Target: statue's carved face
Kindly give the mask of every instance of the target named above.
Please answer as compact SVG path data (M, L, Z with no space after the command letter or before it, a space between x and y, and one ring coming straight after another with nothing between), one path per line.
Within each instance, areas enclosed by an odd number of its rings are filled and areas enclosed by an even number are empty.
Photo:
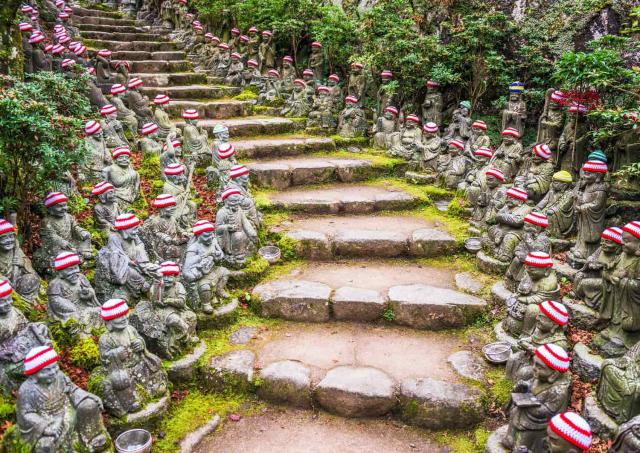
M607 253L614 253L619 251L620 247L620 245L613 241L609 239L603 238L602 237L600 243L602 251L606 252Z
M63 280L69 281L68 282L75 285L79 281L80 275L80 271L79 266L75 265L70 267L69 267L58 272L60 276Z
M503 142L507 145L513 145L515 142L515 138L512 136L504 136L503 138Z
M541 382L552 382L556 379L559 372L551 368L536 356L534 359L533 372L534 378Z
M601 177L600 178L601 173L587 171L583 171L581 174L581 178L585 181L584 182L589 184L592 183L597 182Z
M229 134L228 130L223 130L225 131L221 131L214 134L215 139L220 141L227 142L229 139Z
M516 102L520 100L520 94L518 93L511 93L510 95L510 99L512 102Z
M106 115L106 119L111 122L111 121L115 121L117 118L117 113L114 113Z
M528 222L524 222L524 224L523 228L525 233L530 233L528 234L536 235L542 232L542 227L537 226L532 224Z
M174 175L168 175L168 177L169 181L176 185L180 186L184 186L186 184L187 180L186 176L183 172L182 174Z
M11 293L10 295L0 298L0 316L4 317L8 315L11 311L13 301L12 298Z
M127 314L108 321L106 321L106 326L109 331L120 331L125 329L128 325L128 319L129 315Z
M554 181L556 180L552 181L551 187L554 192L563 192L570 188L571 183L568 183L560 181Z
M536 327L539 331L544 332L550 333L560 326L554 322L547 316L541 311L537 314L536 321Z
M10 232L11 233L6 233L2 235L0 235L0 251L8 252L14 249L15 248L16 238L14 233Z
M640 240L630 233L624 231L622 236L623 240L623 251L628 254L634 256L640 256Z
M519 199L518 199L508 196L505 203L507 207L511 208L515 208L521 206L523 203L523 201Z
M549 427L547 429L547 437L546 441L549 453L580 453L583 451L573 446L566 441L558 435Z
M162 280L165 286L167 286L171 287L175 285L176 281L176 276L174 275L163 275L162 278Z
M102 203L107 203L109 204L114 202L115 198L115 190L112 189L100 195L100 199Z
M103 130L101 129L93 135L94 139L98 141L102 140L104 135Z
M451 145L448 147L448 151L451 155L455 156L459 155L461 150L457 147L453 145Z
M412 121L408 121L406 122L405 123L405 128L408 130L412 130L416 129L417 125L417 124Z
M248 185L249 181L249 175L242 175L234 179L240 185L244 187L245 187Z
M549 267L539 267L526 265L526 270L529 276L533 281L537 281L549 275L551 268Z
M171 205L173 206L168 206L161 209L160 211L160 215L164 218L169 218L173 216L176 210L176 205Z
M214 236L214 232L212 231L207 231L198 235L198 241L205 245L211 245L213 241Z
M58 363L54 363L45 367L40 370L34 375L38 384L44 385L46 386L50 385L54 382L57 375L59 371Z
M119 230L119 232L124 240L134 240L138 238L139 236L139 228L140 227L136 226L135 227L123 230Z
M394 115L390 112L384 112L383 117L387 120L391 121L395 119Z
M297 84L294 85L294 90L299 93L303 91L305 87L301 85Z
M486 175L486 183L488 187L493 189L494 188L498 187L500 185L500 181L498 179L491 175Z
M553 101L549 103L549 109L552 110L556 111L560 109L561 107L560 103L554 102Z
M67 214L68 210L68 206L66 202L62 202L48 208L48 213L53 216L55 217L59 217L60 218Z
M118 166L122 168L126 168L129 167L130 163L130 159L128 155L124 154L117 157L115 161Z
M239 208L242 200L242 196L235 194L230 196L225 200L225 206L229 208L232 212L236 212Z

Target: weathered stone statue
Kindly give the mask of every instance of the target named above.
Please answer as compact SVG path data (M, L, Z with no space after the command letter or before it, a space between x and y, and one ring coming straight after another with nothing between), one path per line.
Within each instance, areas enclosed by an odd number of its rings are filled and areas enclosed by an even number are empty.
M505 202L503 207L499 209L495 216L495 224L490 227L488 231L488 237L485 239L484 244L495 258L506 264L511 263L517 246L521 239L523 233L524 219L532 209L526 204L527 198L526 191L520 188L512 187L507 190Z
M537 305L546 300L558 300L560 296L558 278L553 268L553 261L548 253L541 252L530 252L524 262L526 274L519 284L514 295L507 301L508 315L504 322L504 326L507 332L518 338L522 333L529 334L533 331L537 313Z
M467 198L472 209L471 224L476 228L483 230L487 227L496 223L496 214L501 209L505 202L506 194L506 189L501 185L505 182L505 177L499 169L493 168L489 168L483 172L479 172L474 180L467 188Z
M640 378L640 343L637 343L621 357L612 359L606 359L603 363L597 393L598 400L602 408L618 423L622 423L640 414L640 404L639 400L640 392L637 388L637 383Z
M632 453L640 451L640 416L637 416L627 421L619 426L617 434L609 451L612 453Z
M524 186L528 193L529 199L534 202L538 202L546 195L549 190L554 172L554 167L550 160L551 158L551 151L547 144L538 144L533 147L533 152L530 158L528 168L524 173Z
M470 116L471 105L469 101L462 101L457 109L454 110L452 116L452 120L447 129L443 138L447 141L453 139L464 141L468 140L471 135L471 126L472 122Z
M251 59L247 61L246 67L243 72L243 84L246 86L250 86L257 87L259 93L262 82L262 76L259 70L259 63L255 60Z
M235 86L243 86L244 82L244 64L242 60L242 55L236 51L231 54L231 61L226 75L224 81L225 84Z
M159 127L154 123L145 123L141 129L141 136L138 142L138 149L145 155L160 155L162 151L162 144L159 137Z
M465 152L472 160L476 160L476 151L481 148L491 148L491 141L487 133L487 126L485 122L481 120L475 120L471 126L471 135L465 145Z
M24 360L25 374L29 377L19 388L16 405L17 421L21 439L31 445L34 452L51 452L74 451L80 445L90 452L103 451L109 446L110 438L101 419L102 401L97 396L79 388L59 369L57 352L50 346L40 346L30 350Z
M155 276L156 266L150 262L143 243L139 235L140 220L132 214L124 214L117 217L114 225L115 231L111 233L106 245L98 253L96 259L96 269L94 283L97 296L100 301L105 301L114 297L125 296L130 300L137 300L147 294L150 288L149 279Z
M590 448L592 441L592 433L589 424L579 415L573 412L565 412L554 416L548 423L546 445L549 453L582 453Z
M111 165L104 168L102 172L103 180L113 185L119 205L123 211L129 210L131 206L140 196L140 177L137 171L133 167L130 161L130 150L126 147L118 147L113 151L112 156L115 162Z
M112 231L117 216L121 214L120 208L116 199L115 188L109 182L103 182L96 184L92 190L92 195L97 196L99 201L94 205L94 218L96 227L103 231L108 232Z
M344 96L342 87L340 85L340 77L336 74L331 74L328 78L327 84L330 90L330 97L332 98L333 104L334 113L337 114L342 111L344 102Z
M247 48L246 50L248 59L252 59L258 62L259 56L259 49L261 40L258 30L255 26L251 26L248 31L249 41L247 44Z
M562 104L565 100L563 93L550 88L546 94L543 112L539 118L536 142L547 144L552 151L558 150L558 142L562 132L564 121L564 116L562 108Z
M153 114L150 108L150 103L149 98L141 93L140 88L143 83L141 79L136 77L130 79L128 83L127 98L128 107L136 114L139 126L152 122Z
M397 131L398 123L397 119L398 115L398 109L392 106L386 106L383 111L381 116L378 117L373 127L373 138L376 146L383 149L389 149L393 145L393 141Z
M214 71L214 74L219 77L226 77L231 60L231 51L229 46L225 43L220 43L218 46L219 53L218 54L218 62L216 67Z
M583 301L590 307L600 311L600 319L609 321L618 302L613 296L613 284L611 278L621 252L622 238L622 229L615 227L611 227L603 231L601 235L600 246L592 255L588 257L583 268L576 274L573 285L575 297Z
M469 187L473 185L477 178L483 179L485 175L485 171L490 168L489 163L490 160L493 155L491 148L487 147L481 147L473 151L473 159L470 159L470 169L467 171L466 176L458 185L458 190L466 193ZM467 151L467 147L465 147L465 152Z
M160 94L155 97L153 102L155 106L153 122L159 127L157 132L159 140L165 140L170 134L177 135L177 130L175 125L171 120L167 111L170 99L167 95Z
M44 204L47 212L41 223L40 235L41 239L41 248L34 253L34 263L38 271L42 274L47 274L54 259L61 251L70 251L80 254L85 260L92 256L91 247L91 234L80 226L74 217L68 213L68 198L61 192L52 192L45 197Z
M239 189L233 187L225 190L221 195L221 199L224 204L218 211L216 217L216 233L220 246L223 251L225 256L225 260L234 266L242 266L255 249L258 241L257 232L251 221L242 207L243 196Z
M309 66L314 72L314 78L317 80L321 80L324 78L325 70L325 58L323 46L320 42L314 41L311 45L311 52L309 58Z
M516 451L516 447L526 447L533 451L544 451L547 424L554 415L565 410L570 402L571 384L571 374L567 372L570 366L570 358L564 349L554 344L546 344L537 348L535 352L533 377L529 380L520 382L516 384L509 407L509 426L506 436L502 441L503 445L511 451Z
M213 306L219 302L219 298L229 298L226 288L229 272L226 268L215 264L223 260L224 254L216 239L216 227L210 222L206 220L200 220L193 225L193 237L189 242L185 256L185 262L183 268L183 280L190 285L192 292L196 297L189 298L190 307L196 311L208 314L213 313Z
M347 95L353 97L359 102L363 102L367 87L367 79L366 75L364 71L364 64L357 62L351 63L351 70L348 81L347 88Z
M104 139L102 128L99 122L91 120L85 124L85 131L86 135L84 141L90 151L89 155L82 167L79 175L84 182L93 183L100 180L103 168L111 164L112 160Z
M163 396L168 391L168 383L167 376L158 357L147 350L145 342L135 328L129 324L129 307L124 299L110 299L101 306L101 314L108 330L99 339L100 357L105 379L102 381L103 399L106 410L113 416L119 417L139 411L143 406L138 389L139 385L152 398Z
M185 121L185 125L183 128L182 139L182 152L188 162L203 162L208 161L209 156L208 133L204 128L198 127L198 121L199 115L196 109L189 109L182 112L182 116Z
M318 84L318 82L315 78L314 70L307 68L303 71L302 80L305 85L305 93L310 104L311 103L315 95ZM285 88L285 80L283 79L281 86L281 91L283 95L288 91L291 92L296 87L292 86L287 90Z
M125 60L119 60L116 64L115 84L120 85L126 88L127 84L128 84L130 79L130 75L131 63Z
M13 306L12 288L7 280L0 280L0 391L7 396L14 390L18 388L24 377L23 360L30 348L51 344L47 327L42 323L29 323L23 314Z
M0 275L7 279L14 291L29 303L33 303L38 295L41 283L40 278L33 268L31 261L24 253L21 248L16 235L16 227L11 223L4 219L0 219Z
M111 87L111 102L117 110L117 118L128 131L132 137L137 137L138 121L134 112L128 108L126 106L123 100L126 89L124 85L116 84Z
M522 238L514 250L514 256L505 275L505 286L514 292L524 277L524 262L530 252L543 252L549 254L551 253L551 242L549 237L546 232L548 225L548 219L545 215L538 212L532 211L524 218L524 225L522 234Z
M303 79L297 79L293 82L294 87L293 91L285 103L281 111L282 116L298 118L305 117L310 113L311 106L309 103L309 99L306 92L306 85Z
M50 318L64 323L72 319L78 323L79 332L90 336L92 328L98 328L102 326L100 315L100 305L93 289L87 278L80 271L80 258L77 254L69 252L62 252L56 258L53 265L56 275L51 281L47 289L48 301L48 311Z
M375 113L376 117L382 116L384 109L388 106L397 104L395 89L392 83L393 79L393 73L387 69L381 72L381 82L377 92L376 103L376 111Z
M567 254L568 261L575 268L581 266L585 261L596 249L600 240L600 235L604 228L605 215L607 200L607 190L604 178L608 170L606 163L595 161L587 161L582 167L581 176L576 189L574 199L574 210L576 218L577 232L576 244Z
M517 347L513 349L506 366L506 374L507 378L514 382L530 379L533 373L533 359L537 348L545 344L554 344L566 350L570 346L565 333L565 328L568 323L569 317L568 311L564 305L558 302L547 300L538 305L538 311L532 332L523 332L518 341Z
M269 30L265 30L261 32L262 37L262 41L259 47L259 57L260 69L261 73L265 74L271 69L275 68L275 46L272 41L273 37L273 33Z
M319 127L323 129L332 129L336 127L336 121L333 112L333 102L330 93L330 89L326 86L319 86L317 89L317 95L314 99L314 101L308 116L307 127Z
M553 174L550 189L542 199L536 206L536 210L545 213L549 219L548 234L553 238L564 239L570 234L574 226L574 198L572 180L571 174L565 171L561 171Z
M440 84L432 80L428 80L426 83L427 88L427 92L421 107L422 113L422 119L425 123L432 122L439 125L442 124L442 117L443 99L442 94L440 91Z
M175 262L168 261L161 263L160 272L162 279L152 286L150 301L143 301L138 304L131 318L131 323L149 344L149 348L163 358L172 359L179 355L190 345L199 341L196 332L197 316L187 305L187 292L183 285L179 282L180 268Z
M96 70L96 77L99 84L109 85L114 83L115 76L112 72L111 64L111 60L112 52L107 49L101 49L96 53L95 58L94 66Z
M341 137L350 138L362 136L366 136L367 130L367 122L364 112L358 103L358 99L352 96L347 96L345 99L345 108L339 115L337 132Z
M511 128L507 128L501 133L502 137L502 142L495 152L491 162L494 166L498 167L505 175L506 179L510 181L514 179L520 168L524 159L522 143L519 140L520 136L518 130Z
M470 159L463 154L464 148L464 142L457 140L449 140L447 149L448 159L442 159L442 153L437 163L438 177L439 181L446 187L452 189L456 189L460 183L462 183L468 171L472 165Z
M32 69L34 73L44 71L52 71L52 62L50 58L45 54L44 49L44 42L46 38L43 34L39 34L33 33L28 41L32 46Z
M124 129L122 123L117 118L117 108L111 104L107 104L101 108L100 112L103 117L101 124L107 148L114 148L120 146L124 146L128 144L128 142L124 133Z
M250 172L248 168L242 165L234 165L229 171L229 187L236 188L241 191L243 198L241 205L247 216L256 230L256 232L259 228L261 223L261 216L257 209L255 202L250 192L249 184L250 182Z
M220 58L221 49L219 48L220 42L220 38L210 33L205 33L205 40L204 53L202 57L203 64L206 70L215 71L218 66Z
M419 118L415 115L410 113L405 119L404 125L399 133L399 138L395 144L389 149L388 153L393 156L400 157L409 160L414 157L419 148L418 147L422 140L422 133L419 126Z
M588 126L585 117L588 110L584 105L575 104L568 107L568 115L561 135L558 142L558 147L556 155L556 168L568 171L572 173L574 177L578 176L581 163L585 161L588 138Z
M155 262L170 261L174 261L181 262L184 254L184 248L188 240L188 233L182 229L176 216L177 206L177 202L174 196L170 194L160 194L153 201L151 205L159 211L150 216L141 228L142 237L151 260Z
M517 130L521 137L524 132L525 124L527 116L527 111L526 104L522 98L524 91L524 84L520 82L514 82L509 84L509 98L506 106L502 113L502 129L513 128Z
M190 166L188 174L183 164L171 164L163 169L166 179L163 188L163 193L172 195L177 202L176 209L174 216L183 230L188 228L192 224L195 219L198 206L192 199L191 179L195 166Z
M258 104L270 104L276 102L281 95L281 85L280 74L276 69L272 69L268 71L268 72L261 90L258 97Z

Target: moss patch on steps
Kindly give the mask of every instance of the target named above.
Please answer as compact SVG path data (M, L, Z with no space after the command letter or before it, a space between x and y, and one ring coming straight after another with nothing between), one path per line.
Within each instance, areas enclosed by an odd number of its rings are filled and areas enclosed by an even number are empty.
M465 431L441 432L435 436L435 440L440 444L447 447L453 453L484 453L486 443L490 434L489 431L483 428L478 428L474 431L468 432Z

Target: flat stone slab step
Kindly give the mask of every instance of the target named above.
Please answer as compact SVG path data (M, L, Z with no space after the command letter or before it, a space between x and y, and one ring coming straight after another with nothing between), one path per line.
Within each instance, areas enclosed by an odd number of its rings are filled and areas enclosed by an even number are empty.
M247 116L251 113L253 104L249 101L241 101L230 99L211 100L205 102L178 100L171 101L168 106L168 110L170 115L175 118L175 122L180 124L184 123L181 117L182 112L187 109L193 109L197 110L202 120L198 122L200 126L209 129L213 129L218 119ZM229 94L234 94L228 92L225 87L220 87L220 89L209 92L215 98L224 97Z
M419 218L407 216L341 216L337 217L314 217L295 220L287 225L286 235L297 241L297 254L306 258L320 260L329 260L335 257L351 257L388 258L401 256L430 257L454 253L459 248L455 240L448 232L432 228L432 223Z
M178 50L176 44L173 42L162 42L138 40L115 40L108 37L102 38L94 38L91 46L100 49L105 48L114 52L117 51L143 51L147 52L166 51L173 51Z
M295 129L296 123L290 119L274 117L264 118L258 118L249 117L245 118L215 119L199 120L199 127L206 129L211 133L216 124L222 124L228 128L231 137L281 134L291 132ZM250 105L247 101L217 101L212 103L219 105L213 112L216 118L225 118L239 103L242 110ZM175 123L181 127L185 124L182 120ZM252 176L252 185L254 180Z
M182 72L190 70L192 67L191 63L187 60L139 60L137 61L131 61L131 71L136 72L152 73L155 72L159 73L174 72Z
M236 87L222 86L194 85L183 85L181 86L147 86L143 87L143 91L150 96L154 96L161 93L168 95L171 99L178 100L207 99L213 99L237 95L241 89Z
M77 28L82 32L95 32L118 33L148 33L145 29L138 27L134 25L119 24L98 24L82 23L78 23Z
M187 59L185 52L181 51L145 52L147 51L118 51L113 53L112 58L114 60L142 61L149 60L179 61Z
M74 20L75 24L80 25L86 25L90 24L99 25L109 25L132 26L136 26L140 27L145 25L144 21L138 21L134 19L113 18L92 16L79 16L75 15Z
M125 42L142 41L161 41L166 39L165 35L157 33L128 33L110 32L88 31L81 31L81 36L86 39L110 41L121 41Z
M130 77L138 77L142 79L145 87L165 87L165 90L178 86L203 84L206 83L206 75L201 73L191 72L176 72L172 73L159 74L155 73L132 73Z
M79 7L75 6L77 7L72 7L73 15L81 17L99 17L117 19L121 19L125 17L124 14L118 11L108 11Z
M420 202L416 197L398 188L357 185L335 185L327 188L306 190L301 189L278 192L268 195L273 207L287 209L294 211L321 214L352 213L367 213L377 211L407 209L415 207Z
M335 150L335 144L333 140L327 137L304 137L290 136L292 137L272 138L268 138L245 140L233 141L238 157L245 158L254 159L270 157L271 158L276 157L291 156L322 151L331 151Z

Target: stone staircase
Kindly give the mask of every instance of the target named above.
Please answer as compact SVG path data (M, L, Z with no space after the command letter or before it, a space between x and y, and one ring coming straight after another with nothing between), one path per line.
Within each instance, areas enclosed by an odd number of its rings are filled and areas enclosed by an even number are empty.
M430 429L471 428L482 420L481 392L462 379L471 377L445 361L462 347L454 334L433 331L467 327L486 307L486 301L465 292L452 271L422 265L416 260L451 255L459 251L459 245L444 227L411 212L424 205L426 200L392 183L375 179L389 174L389 169L366 155L335 153L340 146L330 137L308 135L299 121L281 117L253 115L253 102L233 99L241 90L219 84L205 73L196 72L184 52L162 32L155 31L137 21L121 18L115 13L75 8L75 21L90 47L112 49L115 58L132 61L132 76L143 79L143 91L151 98L160 92L171 97L170 114L179 127L181 110L194 107L201 114L200 126L211 130L218 123L226 125L240 160L251 168L254 187L265 188L266 211L286 212L289 219L272 228L295 240L299 257L308 260L288 274L256 286L252 294L260 300L263 316L282 318L293 334L271 338L264 344L254 344L249 339L245 348L212 359L204 376L211 387L237 385L252 389L259 377L258 395L267 401L304 408L319 407L344 417L379 417L391 412L406 423ZM327 339L327 329L339 329L345 344L368 340L366 351L341 356ZM290 339L314 333L319 336L303 345ZM429 349L438 350L445 360L435 363ZM279 354L271 355L267 352L278 343ZM483 362L474 362L473 367L481 370ZM374 328L378 341L369 336ZM382 317L391 322L381 327ZM421 359L429 366L418 366Z

